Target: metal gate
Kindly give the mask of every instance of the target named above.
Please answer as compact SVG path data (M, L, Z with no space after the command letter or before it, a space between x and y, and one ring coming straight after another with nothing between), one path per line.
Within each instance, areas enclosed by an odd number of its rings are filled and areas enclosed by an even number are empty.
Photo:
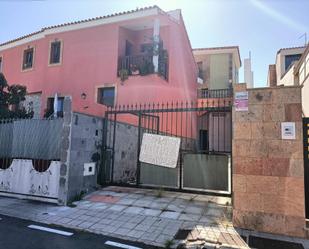
M197 102L173 102L169 103L136 105L117 106L113 108L109 108L105 115L103 142L103 161L100 174L101 184L116 184L155 187L174 189L181 189L195 191L215 192L221 194L231 194L231 144L232 140L231 117L231 94L204 99ZM180 152L176 169L140 162L139 157L143 133L149 133L180 138Z
M304 176L305 194L305 207L306 219L309 219L309 118L303 118L303 135L304 155Z

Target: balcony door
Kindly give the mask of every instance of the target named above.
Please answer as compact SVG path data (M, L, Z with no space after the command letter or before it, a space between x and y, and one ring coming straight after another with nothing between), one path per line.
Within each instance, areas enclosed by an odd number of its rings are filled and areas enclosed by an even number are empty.
M125 56L131 56L132 54L132 49L133 51L132 47L133 47L132 43L131 43L127 40L126 39L125 50Z

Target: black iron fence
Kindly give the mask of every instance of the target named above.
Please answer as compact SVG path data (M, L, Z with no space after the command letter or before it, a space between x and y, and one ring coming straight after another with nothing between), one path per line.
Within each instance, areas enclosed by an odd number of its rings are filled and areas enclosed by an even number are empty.
M224 98L217 98L196 102L176 102L155 104L123 105L108 109L105 116L103 136L103 164L101 170L101 182L106 183L129 184L184 189L229 194L231 189L230 184L230 158L232 137L231 130L231 100ZM180 142L180 153L176 168L167 168L142 162L139 159L142 140L145 133L178 138Z
M212 90L206 89L198 89L198 98L231 98L233 95L233 89L216 89Z

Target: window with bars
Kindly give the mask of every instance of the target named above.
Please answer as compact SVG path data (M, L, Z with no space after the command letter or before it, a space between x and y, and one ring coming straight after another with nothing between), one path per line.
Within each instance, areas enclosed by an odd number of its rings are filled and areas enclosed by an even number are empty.
M59 64L61 61L61 41L53 41L55 42L51 42L50 47L50 59L49 63L52 64Z
M23 58L23 63L22 68L23 70L30 69L33 67L33 62L34 52L34 48L29 48L25 50L24 49Z

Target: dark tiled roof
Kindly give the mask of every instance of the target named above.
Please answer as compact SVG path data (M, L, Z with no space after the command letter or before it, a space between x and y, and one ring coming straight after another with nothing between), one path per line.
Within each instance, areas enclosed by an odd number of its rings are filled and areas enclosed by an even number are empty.
M42 28L40 31L38 31L22 36L12 40L10 40L1 44L0 45L1 46L29 37L43 32L50 29L61 27L78 24L83 23L85 23L98 20L106 19L112 17L128 14L137 12L145 10L157 8L158 9L162 12L163 12L158 6L154 5L155 6L151 6L142 8L137 8L134 10L127 11L116 13L109 15L92 18L87 19L78 21L72 22L56 25L51 26Z
M241 62L239 47L240 46L225 46L221 47L216 47L200 48L196 48L191 50L194 51L200 51L211 50L230 49L237 49L238 53L238 54L240 65L240 67L242 63Z
M278 54L283 50L297 49L302 48L306 48L306 46L296 46L294 47L282 48L277 51L277 55Z
M239 51L239 46L225 46L221 47L216 47L200 48L195 48L191 50L196 51L210 50L225 49L238 49Z

